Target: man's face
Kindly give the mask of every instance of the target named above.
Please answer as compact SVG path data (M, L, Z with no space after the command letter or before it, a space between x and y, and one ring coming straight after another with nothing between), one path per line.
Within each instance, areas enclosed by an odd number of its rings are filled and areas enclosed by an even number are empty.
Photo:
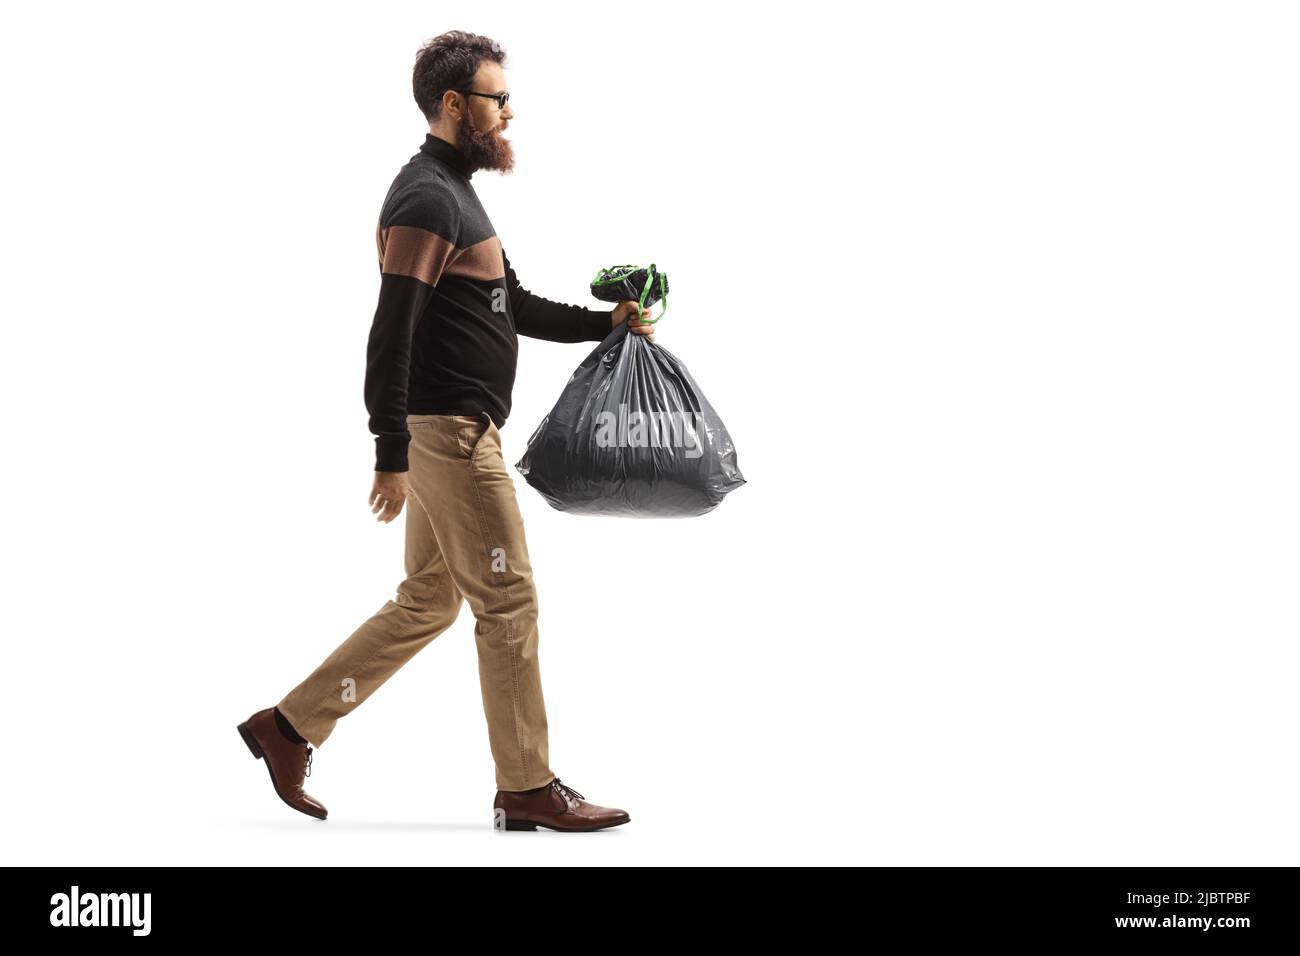
M514 158L511 144L501 135L514 115L509 103L504 109L499 109L495 101L486 97L463 95L467 107L458 121L458 134L461 151L475 168L495 169L505 173L513 168ZM480 64L473 84L467 88L482 93L500 93L508 91L502 67L497 63L489 61Z

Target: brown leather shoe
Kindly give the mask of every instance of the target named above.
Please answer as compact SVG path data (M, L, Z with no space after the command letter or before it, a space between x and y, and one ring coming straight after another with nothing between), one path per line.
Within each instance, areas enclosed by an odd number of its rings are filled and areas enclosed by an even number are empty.
M309 744L297 744L285 737L276 724L273 707L255 713L247 721L237 725L238 731L255 758L264 759L276 793L288 805L301 812L323 820L328 815L325 806L304 792L302 786L305 776L309 775L313 750Z
M538 825L558 831L591 831L619 825L630 821L630 815L624 810L594 805L583 800L581 794L561 782L558 777L542 788L528 792L497 791L493 809L505 810L505 830L535 830Z

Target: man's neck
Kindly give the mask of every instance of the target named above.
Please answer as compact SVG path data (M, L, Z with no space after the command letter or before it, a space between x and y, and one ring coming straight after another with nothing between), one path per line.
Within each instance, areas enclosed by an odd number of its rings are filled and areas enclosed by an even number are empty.
M460 148L459 133L455 125L439 124L431 124L428 131L429 133L442 139L459 149Z

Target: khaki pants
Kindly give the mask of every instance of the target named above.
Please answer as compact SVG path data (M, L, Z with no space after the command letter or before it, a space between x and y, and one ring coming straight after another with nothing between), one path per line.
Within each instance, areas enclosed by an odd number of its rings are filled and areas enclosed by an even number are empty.
M465 597L477 620L475 632L482 694L498 789L516 791L541 787L555 778L548 764L547 725L538 659L537 603L522 520L495 426L485 414L480 417L453 415L410 415L409 479L412 491L406 502L406 577L390 600L362 625L277 705L299 734L318 748L329 736L339 718L353 711L413 656L454 622Z

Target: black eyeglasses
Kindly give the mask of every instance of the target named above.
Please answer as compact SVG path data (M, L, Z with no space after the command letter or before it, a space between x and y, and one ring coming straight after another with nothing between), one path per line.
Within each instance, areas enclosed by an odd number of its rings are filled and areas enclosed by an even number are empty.
M510 96L510 92L494 93L485 93L476 91L459 89L453 89L452 91L483 97L496 100L497 104L499 110L503 110L508 102Z

